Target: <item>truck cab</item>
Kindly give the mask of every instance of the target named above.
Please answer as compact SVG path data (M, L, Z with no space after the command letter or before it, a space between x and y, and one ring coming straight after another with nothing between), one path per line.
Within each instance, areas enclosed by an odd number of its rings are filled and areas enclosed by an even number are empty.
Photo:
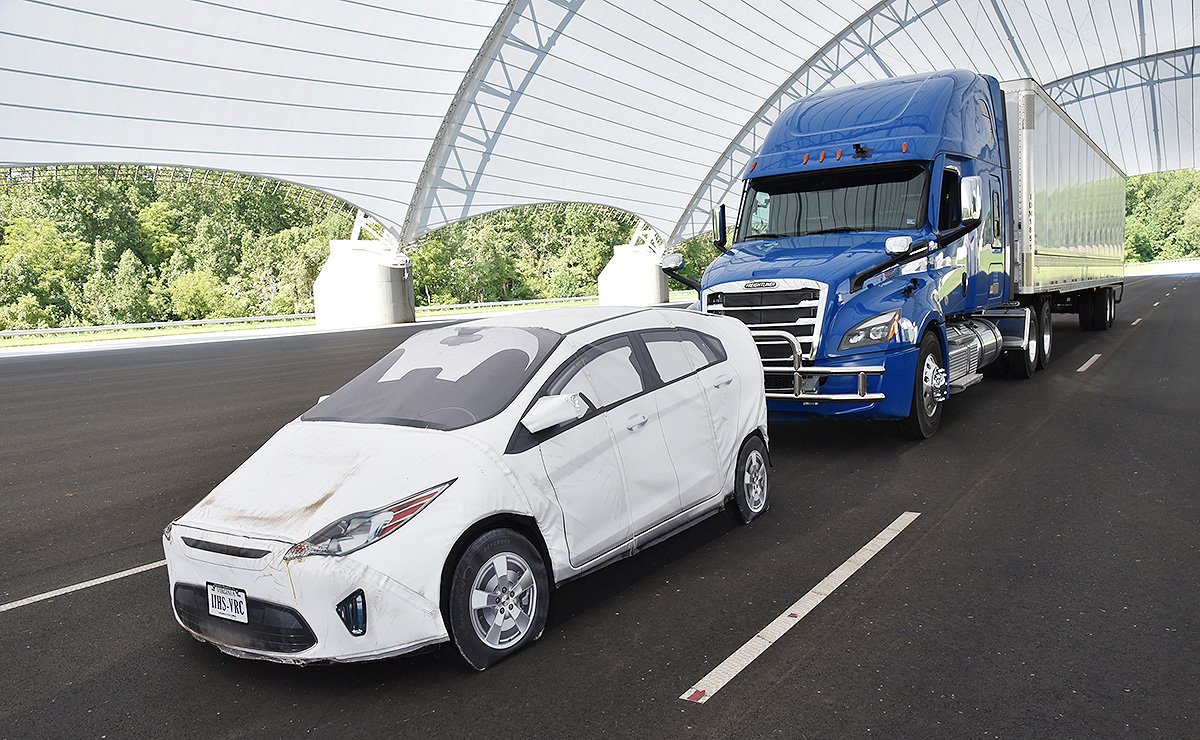
M768 398L773 417L851 416L875 419L907 419L924 392L937 405L948 395L947 357L951 355L946 322L1002 308L1011 301L1010 183L1003 94L996 79L961 70L882 81L809 96L785 110L744 172L745 188L731 246L705 272L701 286L701 310L739 317L754 329L767 372ZM981 361L998 354L1003 339L990 327L972 340L988 351L967 364L978 370ZM938 345L931 368L921 367L922 340L928 333ZM928 376L922 390L918 369Z

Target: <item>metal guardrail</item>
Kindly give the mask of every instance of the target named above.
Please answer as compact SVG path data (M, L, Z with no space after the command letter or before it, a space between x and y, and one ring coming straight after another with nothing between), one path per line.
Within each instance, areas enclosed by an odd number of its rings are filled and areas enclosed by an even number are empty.
M227 318L107 325L84 327L67 327L0 331L0 338L39 335L74 334L97 332L227 324L260 323L279 321L314 319L316 313ZM533 299L511 301L466 303L462 304L443 304L415 307L418 314L434 314L462 310L541 305L564 305L598 300L598 296L582 296L578 297ZM672 291L670 300L682 300L693 291Z

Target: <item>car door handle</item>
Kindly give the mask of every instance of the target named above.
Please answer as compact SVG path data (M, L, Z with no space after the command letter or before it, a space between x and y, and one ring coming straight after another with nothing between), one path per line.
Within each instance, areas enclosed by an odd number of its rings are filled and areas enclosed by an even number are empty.
M719 388L725 386L731 383L734 377L727 375L719 377L714 383L712 387Z
M627 428L630 431L636 431L645 425L648 421L648 417L643 414L639 414L628 419Z

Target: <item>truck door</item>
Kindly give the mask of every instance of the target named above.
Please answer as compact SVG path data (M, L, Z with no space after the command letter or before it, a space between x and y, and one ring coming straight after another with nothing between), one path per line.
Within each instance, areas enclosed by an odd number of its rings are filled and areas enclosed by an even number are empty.
M979 305L995 306L1004 301L1006 296L1007 266L1006 251L1009 240L1005 230L1007 221L1004 217L1003 198L1000 179L994 174L985 179L989 193L985 196L984 237L980 252L981 269L983 273L980 287L983 294L979 300Z
M940 284L940 300L944 314L971 312L970 278L977 268L977 258L974 247L978 239L978 230L974 230L969 234L950 243L941 244L941 254L936 260ZM942 170L938 197L937 228L940 234L957 228L961 223L961 179L963 175L959 161L947 158L945 166Z

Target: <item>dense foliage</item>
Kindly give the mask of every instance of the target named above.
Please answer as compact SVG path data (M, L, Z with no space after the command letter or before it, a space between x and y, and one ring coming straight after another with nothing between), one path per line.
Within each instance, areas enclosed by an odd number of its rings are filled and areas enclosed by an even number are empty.
M88 325L306 312L313 310L312 283L328 255L329 240L346 237L352 224L346 212L335 214L253 188L247 189L242 182L201 187L70 177L58 182L0 189L0 329Z
M313 310L312 285L328 254L329 240L347 238L352 224L347 212L305 206L306 198L284 198L240 183L194 186L68 178L58 182L0 189L0 329L31 328L309 312ZM427 234L412 251L418 305L596 294L598 274L611 256L613 245L627 242L638 219L612 208L581 203L521 207L479 217ZM1130 178L1127 194L1127 256L1132 261L1200 256L1200 171L1181 171ZM705 234L681 245L689 274L696 278L716 254Z

